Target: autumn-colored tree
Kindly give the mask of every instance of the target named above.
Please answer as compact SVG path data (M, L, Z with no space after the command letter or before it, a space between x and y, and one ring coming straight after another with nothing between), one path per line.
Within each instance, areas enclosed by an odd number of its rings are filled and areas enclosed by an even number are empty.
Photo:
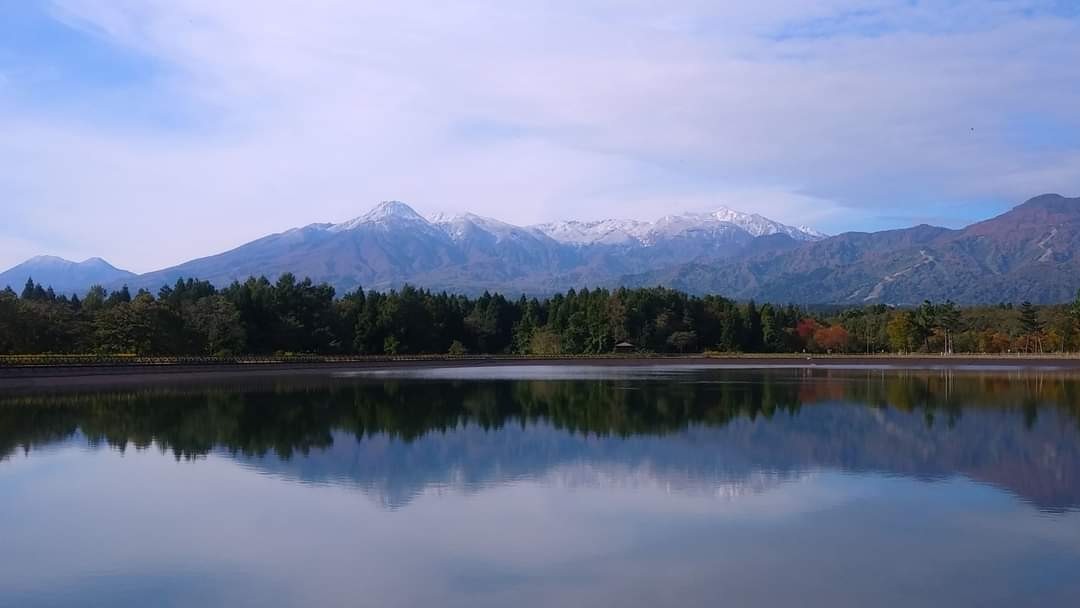
M799 342L804 348L813 350L815 344L814 339L814 334L822 327L819 323L813 319L809 318L804 318L798 321L795 329L795 333L799 340Z
M828 352L845 352L849 343L849 332L840 325L833 325L828 327L821 327L815 331L813 338L815 343Z

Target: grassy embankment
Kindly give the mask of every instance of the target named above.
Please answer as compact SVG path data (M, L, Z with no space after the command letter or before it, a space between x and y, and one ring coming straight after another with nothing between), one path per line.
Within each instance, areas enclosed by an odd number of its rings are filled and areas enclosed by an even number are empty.
M820 360L852 361L863 360L884 362L892 360L997 361L1080 360L1080 353L1011 353L1007 354L955 353L948 355L937 353L747 353L709 351L702 353L675 354L639 353L572 355L454 355L438 354L350 356L293 354L226 356L200 356L80 355L0 355L0 368L102 366L151 367L156 366L215 365L324 364L330 365L403 362L478 361L627 361L660 360L669 361L710 359L715 360L779 361Z

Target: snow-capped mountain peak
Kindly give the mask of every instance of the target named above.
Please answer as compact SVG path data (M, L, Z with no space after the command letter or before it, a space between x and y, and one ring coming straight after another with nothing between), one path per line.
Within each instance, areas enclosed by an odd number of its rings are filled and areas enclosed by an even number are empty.
M427 220L408 205L399 201L383 201L363 215L348 221L330 226L329 230L333 232L352 230L362 225L392 222L416 222L422 224L428 224Z
M429 222L436 225L441 224L446 224L465 219L468 214L454 214L442 212L439 212L428 215L426 218Z
M511 224L492 218L475 214L470 212L460 213L444 213L440 212L429 215L427 219L430 223L435 224L470 223L480 225L504 226L513 227Z
M802 227L795 227L780 223L755 213L745 213L723 206L710 213L712 217L719 221L729 223L739 227L756 237L777 234L785 234L797 240L817 240L826 236L822 233Z
M772 222L757 213L746 213L729 208L725 206L721 206L709 214L718 221L723 221L736 224L750 224L756 221Z
M824 239L829 238L828 234L817 230L807 225L803 224L798 226L797 225L797 229L813 237L812 241L813 240L820 240Z
M413 221L426 221L424 218L408 205L399 201L385 201L380 203L362 217L367 221L378 221L388 219L401 219Z
M562 243L581 245L596 244L604 244L613 245L639 243L652 224L636 220L624 220L608 219L593 221L578 221L574 220L546 223L533 226L530 228Z
M479 231L487 233L495 237L496 241L500 241L526 231L522 228L493 218L478 215L473 213L452 214L442 213L436 213L428 217L428 221L456 241L465 240L472 232Z

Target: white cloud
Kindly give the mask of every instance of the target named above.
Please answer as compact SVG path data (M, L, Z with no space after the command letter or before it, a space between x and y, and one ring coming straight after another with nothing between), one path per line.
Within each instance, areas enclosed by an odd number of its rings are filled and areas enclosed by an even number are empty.
M1079 141L1064 147L1016 146L1014 122L1030 114L1080 132L1080 66L1077 22L1039 11L1043 2L906 3L898 0L748 3L609 1L543 3L477 1L438 6L418 2L149 0L57 0L56 17L105 43L154 60L155 74L121 92L101 91L89 116L76 103L42 108L0 100L0 161L18 169L0 176L0 197L17 200L24 221L49 226L54 239L141 271L217 251L269 232L317 221L344 220L385 198L405 199L424 211L465 209L517 222L612 215L645 217L724 204L798 223L850 228L900 203L914 214L924 201L1019 200L1042 191L1073 191L1080 180ZM175 120L126 119L123 95L131 95L130 107ZM11 264L40 251L0 255Z

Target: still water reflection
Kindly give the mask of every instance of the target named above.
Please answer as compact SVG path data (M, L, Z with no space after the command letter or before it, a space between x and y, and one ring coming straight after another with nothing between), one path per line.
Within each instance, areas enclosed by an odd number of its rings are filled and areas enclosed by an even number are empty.
M1056 606L1080 604L1080 378L1057 374L780 370L534 368L432 370L201 386L0 395L0 606L332 605L571 606L731 605L736 606Z

